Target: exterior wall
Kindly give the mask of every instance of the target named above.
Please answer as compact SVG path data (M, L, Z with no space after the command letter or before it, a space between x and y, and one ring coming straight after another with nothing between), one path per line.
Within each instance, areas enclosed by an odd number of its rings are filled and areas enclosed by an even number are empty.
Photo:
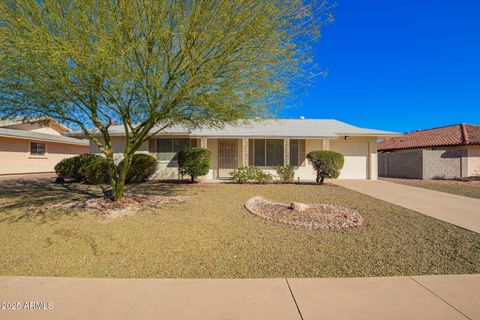
M21 139L7 138L0 137L0 175L11 174L53 172L56 164L63 159L84 153L88 153L89 149L88 146L73 145L44 141L33 141ZM46 146L46 151L44 156L30 156L30 142L44 142Z
M379 175L383 177L412 178L411 179L423 179L423 150L413 150L406 152L380 153L378 158L379 168Z
M295 179L296 181L299 177L301 181L302 180L311 180L315 179L315 174L313 168L306 159L305 159L303 164L295 169ZM324 150L324 141L326 140L320 139L306 139L305 142L305 155L312 151L320 150Z
M453 178L462 177L462 164L464 164L463 159L466 158L467 154L465 150L423 150L423 179L449 179Z
M317 150L323 150L330 149L344 153L346 158L346 171L341 174L340 178L377 179L377 161L376 140L373 138L360 138L352 137L347 140L341 139L337 140L329 139L305 139L305 154ZM218 138L208 138L206 146L212 153L209 173L204 177L208 180L218 179ZM177 161L159 161L157 173L152 177L155 179L178 179ZM315 174L312 167L305 158L303 163L295 168L295 172L294 179L302 181L315 180ZM112 142L115 159L117 163L123 158L123 150L125 141L125 137L112 137ZM244 151L248 152L249 148L243 146L243 139L238 138L238 152L237 163L238 167L243 166L245 161L248 163L248 155L244 155ZM149 153L148 141L141 146L139 152L144 153ZM99 152L97 147L94 143L90 142L90 152L98 154ZM262 167L265 171L270 173L275 176L276 173L273 167ZM173 138L177 137L185 139L185 136L167 136ZM200 146L201 139L197 139L197 145ZM354 171L359 169L359 173Z
M111 141L113 149L115 161L118 163L119 162L123 159L123 155L125 144L125 138L123 137L111 137ZM90 140L89 152L93 154L100 154L99 150L96 144ZM141 146L137 152L138 153L148 153L148 142L144 142ZM100 141L103 142L103 138L99 138Z
M465 147L458 147L456 148L445 148L445 150L426 150L422 149L406 150L402 150L397 152L381 153L379 159L379 172L380 176L391 177L421 179L449 179L461 177L471 176L474 167L480 165L480 161L477 162L480 158L474 157L470 158L470 154L476 154L476 152L468 153Z
M159 161L158 166L157 172L152 176L152 179L178 179L178 165L176 161ZM116 163L119 163L123 159L123 155L125 144L125 137L111 137L111 141L114 153L114 158ZM149 154L148 141L142 144L137 153L142 153ZM94 142L90 141L90 153L97 154L101 154L97 146ZM103 142L103 139L100 138L100 141ZM154 154L151 155L155 156Z
M467 166L468 168L467 172L468 176L480 176L480 146L469 146L468 149L468 162Z

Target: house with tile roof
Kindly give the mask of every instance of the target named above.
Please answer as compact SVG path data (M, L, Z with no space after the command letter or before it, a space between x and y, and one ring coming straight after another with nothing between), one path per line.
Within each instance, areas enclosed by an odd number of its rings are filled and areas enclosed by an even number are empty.
M179 126L170 127L157 133L158 128L153 128L151 138L143 144L138 152L151 154L158 159L158 171L153 177L159 179L178 179L177 153L186 146L196 146L209 149L212 154L209 174L203 179L210 180L231 178L230 174L234 169L244 166L256 166L267 172L275 173L274 167L289 164L295 167L295 180L315 180L314 171L306 159L306 153L316 150L331 150L341 152L344 156L345 162L340 174L340 179L377 179L377 140L402 135L398 133L357 127L340 121L327 119L258 119L244 120L218 128L190 128ZM109 133L117 161L121 160L125 144L125 132L123 126L111 126ZM90 142L90 153L99 153L96 143ZM90 134L102 137L98 131L93 130ZM83 132L77 132L70 135L83 137Z
M379 159L379 175L389 177L414 178L420 179L449 178L480 176L480 125L466 124L456 124L447 126L410 132L400 137L393 137L378 143Z
M0 120L0 175L18 174L41 173L54 172L54 166L62 159L89 152L89 145L88 140L66 136L71 130L51 118L43 117L13 117Z

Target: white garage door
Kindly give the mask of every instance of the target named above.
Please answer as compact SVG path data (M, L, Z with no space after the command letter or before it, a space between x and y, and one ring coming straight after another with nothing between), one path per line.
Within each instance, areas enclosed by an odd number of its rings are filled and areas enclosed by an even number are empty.
M330 140L330 150L342 153L344 157L345 162L340 174L339 179L367 179L368 175L368 142L362 141L353 141L345 140L347 141L339 140L340 141Z

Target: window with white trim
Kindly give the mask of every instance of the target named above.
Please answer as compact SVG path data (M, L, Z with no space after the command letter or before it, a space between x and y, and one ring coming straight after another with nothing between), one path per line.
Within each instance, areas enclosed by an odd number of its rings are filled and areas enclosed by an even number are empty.
M30 155L33 156L45 156L45 143L35 142L30 142Z

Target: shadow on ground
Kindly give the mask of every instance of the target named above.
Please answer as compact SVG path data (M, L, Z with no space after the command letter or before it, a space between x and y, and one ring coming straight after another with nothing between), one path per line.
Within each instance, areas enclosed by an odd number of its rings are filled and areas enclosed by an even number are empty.
M58 204L81 200L85 200L102 197L110 197L111 193L111 186L103 185L104 186L89 185L78 183L56 183L54 179L50 178L42 179L16 179L0 181L0 222L14 222L26 220L35 220L40 223L44 223L55 220L65 215L74 216L78 215L78 210L39 210L38 208L45 204ZM127 185L126 191L151 195L156 195L169 196L178 194L182 188L182 185L169 183L153 182L136 185Z

